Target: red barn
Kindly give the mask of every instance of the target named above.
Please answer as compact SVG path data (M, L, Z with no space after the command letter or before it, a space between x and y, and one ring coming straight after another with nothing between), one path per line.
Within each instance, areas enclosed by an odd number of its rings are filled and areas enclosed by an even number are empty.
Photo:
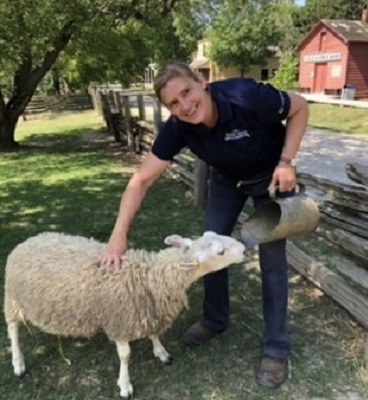
M355 98L368 98L368 2L366 2L363 9L362 20L332 20L322 19L314 26L298 44L298 48L300 55L299 80L299 87L302 92L331 94L340 95L344 87L351 87L355 89Z

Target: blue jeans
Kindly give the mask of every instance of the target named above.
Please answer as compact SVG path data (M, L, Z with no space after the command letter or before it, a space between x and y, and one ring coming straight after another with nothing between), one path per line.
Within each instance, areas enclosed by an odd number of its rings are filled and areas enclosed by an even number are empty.
M259 250L262 285L263 309L264 327L261 342L262 351L264 355L282 359L288 357L290 350L290 341L286 326L287 320L288 276L288 268L286 256L286 240L279 240L274 242L260 245ZM236 181L215 173L211 177L210 191L206 209L205 230L210 230L225 235L230 235L246 201L248 196L236 187ZM229 316L228 268L205 276L204 285L203 324L212 331L219 333L228 327ZM251 195L255 209L270 200L266 189L264 194Z

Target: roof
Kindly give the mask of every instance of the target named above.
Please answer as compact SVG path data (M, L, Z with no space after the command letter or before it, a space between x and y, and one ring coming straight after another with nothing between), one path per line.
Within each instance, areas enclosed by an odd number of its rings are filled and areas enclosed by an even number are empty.
M361 20L332 20L322 19L321 21L328 27L346 41L353 42L368 42L368 23Z
M338 35L344 42L368 42L368 23L361 20L343 20L321 19L318 23L314 25L308 33L302 38L297 47L300 48L309 37L312 36L316 29L322 24Z

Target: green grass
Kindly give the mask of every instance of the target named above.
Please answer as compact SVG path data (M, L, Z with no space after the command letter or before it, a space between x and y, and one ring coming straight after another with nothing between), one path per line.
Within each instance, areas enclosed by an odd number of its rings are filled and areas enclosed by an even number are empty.
M310 112L309 125L312 126L338 132L368 136L368 109L364 108L342 107L338 105L312 103L309 106Z
M253 373L260 357L259 342L262 327L260 274L256 261L244 267L233 267L230 274L231 306L231 324L228 331L209 344L195 350L186 349L181 340L183 331L199 317L202 300L202 287L200 282L193 285L189 293L191 309L183 312L168 332L163 336L162 341L175 360L171 366L165 366L153 357L150 341L143 340L132 343L132 355L129 369L137 400L266 400L308 400L314 398L337 398L337 393L354 393L363 399L368 397L368 374L363 368L362 359L364 331L349 315L319 290L290 270L290 331L293 342L293 352L291 377L282 388L274 392L259 388L254 381ZM101 138L103 131L100 120L91 111L79 114L61 115L52 120L30 121L21 124L16 138L25 145L20 151L0 154L2 177L0 184L0 268L4 268L7 255L16 244L41 231L55 230L107 240L114 223L121 193L135 167L134 158L120 149L109 140L87 141L86 138ZM89 339L62 338L61 344L65 357L72 362L68 365L61 354L57 337L46 334L31 326L20 330L28 373L24 380L20 380L13 375L5 323L0 318L0 399L23 400L103 400L119 398L117 382L119 364L115 346L102 335ZM130 245L154 250L162 248L164 236L174 233L191 236L201 234L204 213L193 207L183 185L164 176L150 191L133 225L130 236ZM3 274L0 274L0 292L3 287Z

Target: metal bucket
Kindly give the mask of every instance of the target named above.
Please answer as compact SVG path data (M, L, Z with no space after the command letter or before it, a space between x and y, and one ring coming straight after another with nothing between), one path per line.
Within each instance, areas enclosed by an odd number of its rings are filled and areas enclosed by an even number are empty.
M270 242L314 231L318 227L320 217L318 205L314 200L305 194L305 186L299 183L297 192L293 197L281 198L276 197L276 188L272 188L270 191L271 200L256 210L243 224L241 230L241 239L244 244L248 246L257 244Z

